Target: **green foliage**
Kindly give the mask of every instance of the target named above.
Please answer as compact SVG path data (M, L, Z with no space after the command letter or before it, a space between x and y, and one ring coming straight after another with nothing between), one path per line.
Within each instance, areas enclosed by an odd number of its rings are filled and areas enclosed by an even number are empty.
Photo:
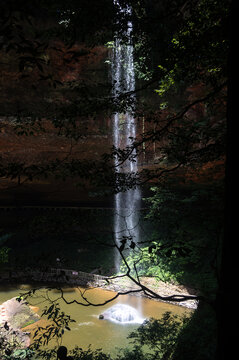
M103 353L101 349L97 349L95 350L91 349L90 345L87 350L84 350L78 346L75 346L75 347L67 352L67 355L72 357L75 360L112 360L112 358L107 354ZM43 360L48 360L55 359L57 355L57 347L52 348L54 349L38 349L36 353L38 357L39 358Z
M126 259L128 265L131 269L131 273L135 276L137 271L138 276L145 276L154 277L159 280L166 282L175 282L177 278L176 275L169 271L170 269L168 262L165 263L165 259L159 256L160 247L161 245L153 241L150 246L144 247L130 252ZM128 267L122 262L121 268L121 272L126 272ZM172 260L169 261L172 263Z
M42 313L42 316L46 315L46 317L49 322L45 327L38 326L33 335L34 341L32 347L35 350L39 349L42 346L48 345L50 341L55 340L59 344L64 334L65 330L70 331L70 324L76 321L68 315L61 311L58 303L54 302L48 307L46 307Z
M27 348L28 349L22 349L22 344L20 340L16 335L16 331L13 330L15 329L10 329L6 323L5 325L0 327L0 356L1 360L9 360L28 359L32 359L34 353L31 349Z
M139 245L133 248L129 246L126 260L132 274L140 276L151 276L166 282L179 283L187 285L200 291L205 295L213 298L215 296L217 287L217 276L220 266L220 261L221 243L223 235L223 190L221 182L212 185L202 186L198 185L175 187L169 185L162 187L152 187L153 195L147 199L149 207L146 219L153 229L147 238L148 245ZM124 263L121 267L122 272L127 272L127 266Z
M2 244L8 240L12 235L13 234L8 233L7 234L1 235L0 236L0 264L5 263L7 263L9 261L9 257L8 255L10 250L11 250L10 248L6 246L2 246Z
M190 315L179 316L173 315L169 312L165 312L160 320L149 319L128 336L132 341L133 349L121 349L115 360L151 360L155 359L162 360L168 359L175 360L210 360L215 358L216 344L216 323L215 314L210 306L205 304L200 304L198 309Z
M83 349L77 346L73 349L74 350L69 351L70 355L74 358L72 359L83 360L110 360L111 358L110 356L104 353L103 353L101 349L92 350L90 345L87 350L83 350Z
M203 186L196 185L173 188L168 187L152 188L154 195L147 200L150 205L150 209L147 218L154 223L155 228L154 241L149 248L149 255L146 255L146 250L144 250L147 259L151 257L155 263L158 257L158 264L163 263L179 282L188 284L206 293L214 294L217 286L217 272L219 268L220 249L223 232L223 188L221 182Z
M9 254L10 248L3 246L5 247L1 247L0 250L0 264L3 263L7 263L9 259L8 252Z
M212 185L191 185L176 187L169 183L166 185L152 188L153 195L147 199L149 206L148 213L146 213L146 222L152 228L146 239L136 246L132 247L129 243L125 242L124 246L126 261L131 270L131 274L135 276L151 276L163 281L167 282L184 284L196 289L207 297L213 299L216 295L218 284L217 277L220 266L221 247L221 243L223 236L223 208L224 204L223 185L219 182ZM127 272L128 268L125 263L121 267L122 272ZM146 247L146 240L148 244Z
M23 360L27 360L34 359L35 357L35 352L28 348L26 349L18 349L12 352L12 354L6 355L2 358L5 360L18 360L22 359Z
M175 83L174 76L174 70L170 70L165 76L165 77L161 80L159 89L155 90L156 93L160 96L162 96L166 94L172 88ZM161 68L160 65L159 67Z
M209 360L216 359L217 337L217 325L216 315L214 310L209 304L203 303L199 303L199 307L197 309L193 314L187 326L183 328L179 335L177 339L177 343L174 355L174 360L191 360L192 358L195 360Z
M180 333L188 324L191 318L187 317L180 317L176 315L173 315L169 312L165 312L160 320L152 319L147 320L135 331L130 334L129 337L132 341L133 346L133 350L125 349L123 357L121 354L116 357L117 360L129 360L133 359L142 360L147 358L148 360L159 359L173 359L173 355L177 344L177 340Z
M167 70L160 83L160 87L157 91L161 97L165 95L176 83L176 87L173 88L173 92L176 92L177 87L182 80L187 85L198 81L216 88L226 78L227 66L227 58L229 42L228 29L229 1L225 0L203 0L198 2L192 1L185 13L181 23L177 30L172 37L168 48L169 52L166 65L159 67L165 71L165 66Z

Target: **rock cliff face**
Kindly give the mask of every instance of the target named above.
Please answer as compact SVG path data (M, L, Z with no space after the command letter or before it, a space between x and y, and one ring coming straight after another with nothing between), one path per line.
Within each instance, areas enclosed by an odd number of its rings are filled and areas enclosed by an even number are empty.
M48 163L57 159L61 161L65 159L95 159L105 152L109 152L112 145L111 136L111 119L103 113L93 114L80 114L80 110L84 107L84 102L89 101L90 94L84 92L86 87L89 91L93 91L96 97L97 84L104 83L107 89L108 77L108 66L105 62L108 55L108 48L101 46L87 49L84 44L79 44L69 49L60 42L56 42L50 46L45 55L50 64L47 68L49 78L35 69L24 69L26 77L19 73L16 63L15 55L0 53L0 58L5 63L0 81L1 94L0 105L2 117L0 117L0 152L1 164L6 167L10 164L23 164L27 166L33 165L44 166ZM31 193L35 196L52 190L52 179L41 179L22 185L21 189L9 190L25 180L18 177L12 180L8 177L2 176L0 182L0 187L3 192L2 203L14 204L14 199L25 196L24 194ZM65 189L69 193L69 184L59 181L56 186ZM69 134L72 130L78 133L77 140L73 139ZM64 125L68 122L66 133L62 133L61 120ZM74 109L69 113L65 113L67 106ZM50 74L54 75L55 84L50 78ZM60 190L57 197L64 197ZM76 195L72 195L69 200L74 199ZM70 184L71 192L74 185ZM33 191L28 188L29 183ZM75 194L80 192L74 189Z
M95 115L92 111L91 95L96 100L98 92L100 97L109 95L110 91L109 66L106 61L108 57L108 49L103 46L87 49L83 43L68 49L61 42L55 42L44 55L49 61L49 78L43 76L39 70L25 69L27 77L23 77L19 72L14 61L14 55L0 53L0 57L5 63L0 81L1 95L0 104L2 116L0 118L0 152L1 164L6 167L16 164L43 166L56 159L60 161L76 159L97 160L102 154L110 152L112 147L112 120L107 112L96 107L100 104L95 104L96 108ZM0 180L1 197L0 204L16 204L19 199L24 202L24 197L31 197L33 201L43 198L45 202L53 201L73 202L81 200L89 200L86 191L75 187L75 183L82 183L81 179L76 179L64 182L58 181L50 176L46 179L40 176L32 181L28 181L18 173L17 166L15 179L3 175ZM162 160L162 147L167 139L143 143L139 149L138 161L139 169L146 168L157 168ZM137 134L153 134L167 120L168 110L159 111L154 113L154 118L149 120L139 115L137 125ZM210 161L196 172L189 172L182 174L192 180L196 180L203 176L210 177L214 171L214 176L223 175L223 158L215 163ZM191 108L188 114L188 121L196 121L201 119L206 110L200 103ZM189 99L193 101L202 91L199 85L188 89ZM159 116L161 121L158 125L156 121ZM91 109L87 115L88 107L88 101ZM89 183L83 185L90 189ZM72 133L78 135L72 138ZM50 74L55 74L52 79Z

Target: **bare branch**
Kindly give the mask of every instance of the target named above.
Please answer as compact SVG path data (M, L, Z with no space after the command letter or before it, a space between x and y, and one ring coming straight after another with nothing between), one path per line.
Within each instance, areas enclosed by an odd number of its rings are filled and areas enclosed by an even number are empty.
M79 289L81 296L85 302L81 302L75 299L70 301L66 300L64 296L64 294L62 288L57 288L61 293L61 297L64 302L69 305L75 303L86 307L91 306L99 307L107 304L111 302L117 298L121 295L127 295L133 293L138 293L142 291L142 289L133 290L129 290L125 292L117 292L116 295L105 301L101 303L96 303L90 302L84 294L86 290L90 290L91 289L87 289L83 292Z

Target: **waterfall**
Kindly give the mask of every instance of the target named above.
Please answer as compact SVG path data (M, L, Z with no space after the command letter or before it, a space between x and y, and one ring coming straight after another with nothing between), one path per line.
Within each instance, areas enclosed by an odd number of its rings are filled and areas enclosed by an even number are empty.
M115 208L114 225L115 243L119 246L123 237L130 237L134 243L138 242L139 235L138 220L138 215L137 210L139 209L141 196L139 187L137 187L124 192L120 192L115 195L114 204ZM135 88L135 77L133 57L133 47L131 43L132 22L128 21L126 34L127 42L123 44L120 38L116 35L115 37L112 56L112 68L111 68L113 88L113 95L116 96L123 92L133 92ZM135 101L135 96L130 94L130 104L127 113L115 113L113 117L113 143L116 149L120 148L125 149L131 145L136 136L136 122L130 111ZM123 164L119 165L119 159L115 157L115 171L119 173L136 173L138 169L138 164L135 149L132 154L135 161L126 160ZM117 272L119 271L121 262L120 255L117 250L115 257L115 267ZM121 13L130 15L131 11L130 7L122 8L119 7ZM120 6L116 0L114 2L116 6Z

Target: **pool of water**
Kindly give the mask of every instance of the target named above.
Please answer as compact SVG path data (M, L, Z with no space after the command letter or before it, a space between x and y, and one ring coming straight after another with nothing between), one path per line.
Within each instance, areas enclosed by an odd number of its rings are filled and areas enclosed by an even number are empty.
M156 301L150 299L128 295L121 296L112 302L102 306L85 306L74 303L70 305L66 304L60 297L60 292L55 289L48 290L42 287L36 291L33 297L28 299L29 304L39 307L39 316L45 306L50 306L49 299L58 300L62 311L71 316L76 322L72 323L71 327L71 331L66 331L63 337L62 344L66 346L70 349L77 345L86 350L91 343L92 349L96 349L101 348L104 352L113 354L117 352L117 348L129 346L130 340L126 339L129 333L137 328L140 324L123 324L112 322L108 320L100 320L98 316L115 304L126 304L136 309L141 317L145 319L152 317L158 319L162 316L165 311L170 311L174 314L182 315L191 311L191 310L178 306ZM84 294L88 300L96 304L104 302L112 297L114 293L110 291L99 289L89 289ZM10 287L0 288L0 304L9 299L24 293L31 286L25 285L19 285L16 287ZM75 300L86 303L81 296L81 292L85 289L75 288L66 288L64 291L64 297L69 301ZM55 346L55 342L50 345Z

